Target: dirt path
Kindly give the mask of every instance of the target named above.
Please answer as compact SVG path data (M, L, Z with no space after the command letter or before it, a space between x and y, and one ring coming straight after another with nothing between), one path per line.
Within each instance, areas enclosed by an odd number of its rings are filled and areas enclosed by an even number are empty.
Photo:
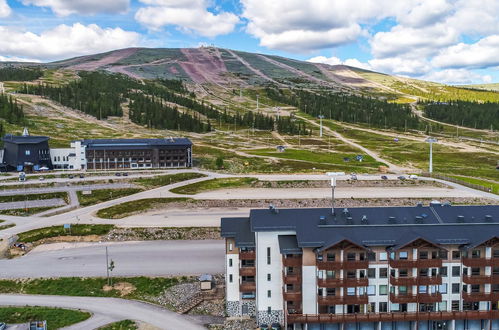
M364 147L356 142L344 137L344 136L326 126L323 126L324 131L330 133L343 142L358 149L359 149L377 161L386 164L391 172L398 173L410 172L415 170L415 168L404 167L402 166L396 165L390 162L385 159L381 158L379 154L371 150ZM313 121L306 118L299 116L295 116L315 126L320 126L319 124Z

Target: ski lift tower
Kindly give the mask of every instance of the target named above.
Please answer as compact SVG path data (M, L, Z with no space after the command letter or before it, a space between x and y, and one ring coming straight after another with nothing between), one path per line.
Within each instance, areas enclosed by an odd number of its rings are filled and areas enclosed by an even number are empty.
M435 138L433 137L429 137L424 141L427 142L428 142L430 147L429 150L429 173L431 174L433 171L433 164L432 149L432 145L433 143L437 143L439 141Z

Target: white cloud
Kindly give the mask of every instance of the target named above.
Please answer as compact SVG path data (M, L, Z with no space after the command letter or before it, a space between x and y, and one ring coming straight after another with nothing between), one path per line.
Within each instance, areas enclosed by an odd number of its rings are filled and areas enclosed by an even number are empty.
M362 62L354 58L350 58L352 59L347 59L342 63L345 65L354 67L368 70L372 70L373 69L370 63L368 63Z
M406 12L402 12L397 15L397 21L401 24L408 27L419 28L427 26L432 25L436 22L442 21L442 19L451 14L453 9L452 5L445 0L425 0L416 4Z
M193 32L202 36L211 37L227 34L233 31L235 27L239 22L238 16L232 13L226 12L222 12L214 13L208 10L208 3L204 0L140 0L144 3L151 6L140 8L134 17L137 21L151 29L158 30L163 26L174 25L184 32Z
M499 35L493 35L484 38L473 44L460 43L442 50L438 55L433 58L432 62L435 66L443 68L460 68L464 67L469 68L482 68L499 66Z
M100 13L123 13L127 11L131 0L22 0L23 5L32 5L42 7L49 7L55 13L60 16L65 16L73 14L81 14L88 15Z
M435 81L448 84L470 84L478 82L490 83L492 79L490 75L481 75L465 69L446 69L448 70L437 71L430 73L426 75L422 76L423 79L431 81Z
M395 57L390 58L374 59L368 61L369 63L374 70L389 73L397 74L401 75L418 76L425 74L432 70L431 66L425 58L415 58Z
M5 0L0 0L0 17L6 17L10 15L11 13L11 9L7 3L7 1Z
M369 63L365 63L353 58L347 59L343 62L340 58L333 56L328 58L324 56L317 56L307 60L308 62L317 63L321 63L331 65L345 65L369 70L373 69Z
M40 62L40 61L35 59L31 59L20 57L14 57L4 56L0 56L0 62Z
M50 60L108 51L120 48L124 48L138 45L140 41L140 35L135 32L126 31L119 28L102 28L95 24L91 24L86 26L79 23L69 26L64 24L38 34L30 32L20 31L10 27L0 26L0 53L10 57L36 58L42 60Z

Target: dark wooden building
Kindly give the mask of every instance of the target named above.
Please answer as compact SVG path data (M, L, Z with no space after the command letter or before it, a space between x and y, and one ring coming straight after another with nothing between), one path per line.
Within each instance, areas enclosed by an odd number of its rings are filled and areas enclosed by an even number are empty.
M3 164L7 170L13 170L30 172L34 170L35 171L45 168L52 169L52 165L48 140L49 142L49 137L41 136L33 136L25 135L21 136L7 135L2 139L4 144Z
M162 168L180 168L192 166L192 142L186 138L165 138L163 139L105 139L83 140L82 144L85 148L86 161L88 170L125 169Z

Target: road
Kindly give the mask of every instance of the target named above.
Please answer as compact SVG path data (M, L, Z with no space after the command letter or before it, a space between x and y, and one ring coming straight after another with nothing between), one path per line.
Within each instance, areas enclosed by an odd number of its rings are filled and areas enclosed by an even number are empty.
M21 306L39 306L56 307L70 309L80 309L93 313L93 317L86 321L76 325L66 328L67 329L94 329L112 322L128 319L145 322L161 329L173 330L182 329L188 329L197 330L206 329L193 318L175 313L154 305L140 302L115 298L87 297L47 296L41 295L18 295L2 294L0 297L0 305Z
M62 277L101 277L106 276L106 269L105 249L107 245L110 259L114 260L116 267L112 274L116 276L166 276L211 274L224 273L224 242L220 240L197 240L191 241L175 240L167 241L114 242L100 243L66 243L42 246L40 249L36 249L24 256L14 259L0 259L0 278L39 278Z

